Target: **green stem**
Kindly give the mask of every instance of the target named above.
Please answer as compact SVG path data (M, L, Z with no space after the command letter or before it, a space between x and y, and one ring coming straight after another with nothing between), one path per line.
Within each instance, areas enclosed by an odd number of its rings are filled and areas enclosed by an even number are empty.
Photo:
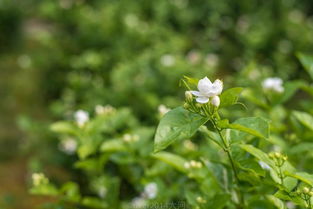
M284 178L282 173L281 166L279 166L279 176L281 181L281 185L283 185L284 181Z
M238 187L238 190L236 190L238 198L239 198L240 202L240 204L238 208L243 208L245 200L244 201L244 196L241 192L240 187L239 189L240 181L238 175L237 170L234 163L232 156L230 152L229 146L222 134L220 129L217 126L214 120L211 120L212 123L214 127L218 133L223 143L224 147L223 149L226 153L230 162L234 175L236 183Z

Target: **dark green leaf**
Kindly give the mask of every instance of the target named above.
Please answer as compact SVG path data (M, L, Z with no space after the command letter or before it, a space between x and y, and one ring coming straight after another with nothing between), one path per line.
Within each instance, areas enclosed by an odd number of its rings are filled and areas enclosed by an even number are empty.
M156 152L160 151L164 149L175 141L190 138L198 129L202 125L208 121L208 118L204 118L199 115L190 112L181 107L179 107L172 110L165 115L161 120L158 126L155 137L154 142L154 151Z

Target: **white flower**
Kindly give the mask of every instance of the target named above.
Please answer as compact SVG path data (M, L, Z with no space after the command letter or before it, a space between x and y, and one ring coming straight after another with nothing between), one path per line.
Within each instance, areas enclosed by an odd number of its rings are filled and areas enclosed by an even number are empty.
M169 110L170 112L170 108L168 108L164 105L162 104L158 106L158 111L161 116L165 115Z
M212 68L218 65L219 59L219 58L216 54L210 53L211 54L207 54L205 61L208 66Z
M175 64L175 60L174 56L169 54L166 54L162 56L160 61L163 66L169 67L174 65Z
M82 110L78 110L77 113L76 111L74 117L78 125L78 126L82 127L88 120L89 122L89 116L88 112Z
M36 186L38 186L42 184L47 184L49 181L45 176L43 173L33 173L32 176L33 185Z
M144 189L144 196L148 198L149 199L153 199L157 196L158 188L156 183L154 182L147 184Z
M296 206L293 202L289 201L286 203L287 208L290 209L295 209L296 207Z
M110 105L106 105L104 106L100 105L96 105L95 107L95 111L97 115L107 115L115 112L116 110L115 108Z
M262 168L262 169L266 170L270 170L270 166L264 162L262 161L257 162L259 163L259 164Z
M268 78L263 81L262 84L263 89L268 90L272 90L276 92L281 93L284 91L284 87L282 86L283 82L281 78L275 77L270 77L272 78Z
M103 197L104 199L107 193L107 188L103 186L101 186L98 190L98 196L103 199Z
M76 140L72 138L67 138L69 139L62 140L59 145L59 149L67 154L71 154L75 153L75 152L77 148L77 144Z
M138 208L138 209L140 208L144 208L146 204L146 202L145 198L141 197L138 197L134 198L131 202L131 207L134 208Z
M214 96L213 98L212 96L211 102L214 106L218 107L220 104L220 98L218 96Z
M197 97L196 100L199 103L206 103L210 101L208 100L212 97L218 96L222 92L223 88L223 83L221 80L217 79L212 83L207 77L204 78L199 80L198 85L198 90L200 91L191 91L191 93ZM214 99L216 103L217 105L217 98Z
M195 50L190 51L187 55L187 59L190 63L195 64L199 62L201 58L201 54L197 51Z

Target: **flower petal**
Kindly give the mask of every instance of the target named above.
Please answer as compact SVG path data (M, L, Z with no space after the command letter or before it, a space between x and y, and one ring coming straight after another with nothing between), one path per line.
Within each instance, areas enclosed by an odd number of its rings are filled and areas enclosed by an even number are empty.
M212 82L206 77L204 78L199 80L198 85L198 90L201 92L208 92L212 85Z
M198 91L190 91L193 95L199 97L204 96Z
M198 103L205 103L209 102L209 98L207 97L197 97L196 100Z
M222 94L221 93L223 89L223 82L221 80L217 79L216 79L213 84L211 89L210 93L212 93L216 95Z

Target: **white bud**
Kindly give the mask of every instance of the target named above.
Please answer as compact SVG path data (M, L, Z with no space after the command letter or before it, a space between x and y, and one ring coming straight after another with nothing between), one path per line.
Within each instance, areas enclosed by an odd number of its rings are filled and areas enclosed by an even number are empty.
M211 100L211 104L215 106L216 107L218 107L220 104L220 100L219 96L214 96Z
M191 92L189 91L185 91L185 97L187 101L192 101L193 97Z
M89 121L89 116L88 112L82 110L78 110L77 113L76 111L74 117L79 127L85 126L84 125L85 123Z
M152 183L147 184L144 189L144 195L149 199L153 199L157 196L158 188L156 183L154 182L150 182Z

